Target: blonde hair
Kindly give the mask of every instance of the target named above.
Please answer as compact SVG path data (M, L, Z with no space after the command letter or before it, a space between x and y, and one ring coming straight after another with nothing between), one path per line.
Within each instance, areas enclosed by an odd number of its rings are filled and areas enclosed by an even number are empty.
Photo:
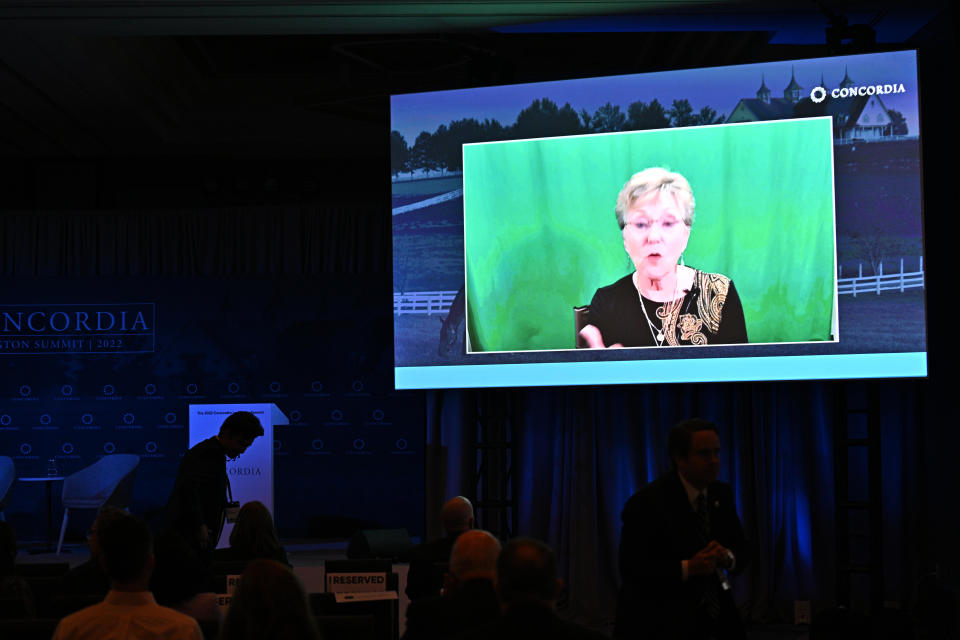
M634 174L626 183L618 195L615 210L617 221L621 231L625 226L625 215L634 202L645 194L657 190L673 194L682 208L683 222L690 228L694 221L695 200L689 182L680 174L661 167L651 167Z

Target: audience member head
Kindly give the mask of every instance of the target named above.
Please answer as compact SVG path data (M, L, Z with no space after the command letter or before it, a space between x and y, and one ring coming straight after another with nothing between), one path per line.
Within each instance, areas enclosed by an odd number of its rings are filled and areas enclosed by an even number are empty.
M703 489L711 482L716 481L719 471L719 433L716 425L712 422L698 418L691 418L678 423L669 430L667 439L668 453L672 467L676 470L690 483L698 489Z
M208 591L209 578L206 568L195 549L186 541L180 533L172 530L159 535L154 546L155 566L150 582L150 589L158 603L165 606L175 607L191 599L199 593Z
M97 540L100 553L100 561L111 581L111 588L117 590L145 591L154 566L152 536L146 524L129 514L125 514L97 529Z
M17 547L16 534L14 528L8 523L4 521L0 521L0 576L8 575L13 572L15 560L17 553Z
M555 604L562 584L559 578L555 554L547 545L540 541L528 538L518 538L509 542L503 547L497 562L497 589L505 606L526 602L535 602L551 606Z
M229 539L231 548L238 549L250 557L257 558L275 558L282 554L282 546L277 535L272 516L264 504L258 501L252 501L244 504L241 508Z
M474 515L472 505L468 499L460 495L449 500L443 507L441 513L441 522L444 529L448 534L453 533L459 533L471 529L474 523Z
M235 458L244 453L257 437L264 435L263 427L259 420L253 413L246 411L237 411L226 418L221 425L217 438L226 450L227 457Z
M476 529L465 532L458 537L451 551L449 573L451 579L446 586L447 590L455 589L459 585L469 580L478 579L486 579L492 581L496 580L496 563L501 550L501 546L498 540L487 531Z
M108 505L101 507L92 525L88 539L88 543L90 550L92 560L96 560L100 555L100 550L97 533L117 520L130 515L127 512L120 508Z
M268 638L278 640L319 640L320 635L309 607L304 589L299 580L287 566L272 560L259 559L252 562L243 573L232 599L220 636L221 640L234 640L243 639L258 640Z

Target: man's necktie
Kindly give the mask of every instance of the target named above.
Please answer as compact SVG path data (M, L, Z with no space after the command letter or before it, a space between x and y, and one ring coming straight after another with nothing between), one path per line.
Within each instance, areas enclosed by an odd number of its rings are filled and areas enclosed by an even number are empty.
M719 594L719 585L715 575L706 576L703 597L704 609L711 619L716 620L719 616L720 611ZM705 492L701 492L697 499L697 507L696 511L704 541L711 541L710 529L709 514Z

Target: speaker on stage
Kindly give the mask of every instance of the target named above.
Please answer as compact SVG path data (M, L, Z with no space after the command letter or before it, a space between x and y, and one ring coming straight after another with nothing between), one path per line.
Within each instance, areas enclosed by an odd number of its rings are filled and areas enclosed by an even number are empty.
M412 545L408 532L404 529L365 529L357 532L350 540L347 550L347 558L352 559L377 558L387 558L397 560L406 560Z

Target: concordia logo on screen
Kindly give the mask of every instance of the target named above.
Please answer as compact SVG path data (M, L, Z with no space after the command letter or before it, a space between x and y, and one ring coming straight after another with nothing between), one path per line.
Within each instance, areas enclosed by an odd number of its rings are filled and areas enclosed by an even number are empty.
M903 83L898 84L866 85L856 87L834 88L830 93L831 98L844 98L858 96L885 95L889 94L906 93ZM815 103L820 103L826 98L827 90L821 86L817 86L812 89L810 95L811 100Z
M151 303L112 303L108 304L76 304L0 305L0 354L98 353L118 353L153 352L155 345L155 305Z

